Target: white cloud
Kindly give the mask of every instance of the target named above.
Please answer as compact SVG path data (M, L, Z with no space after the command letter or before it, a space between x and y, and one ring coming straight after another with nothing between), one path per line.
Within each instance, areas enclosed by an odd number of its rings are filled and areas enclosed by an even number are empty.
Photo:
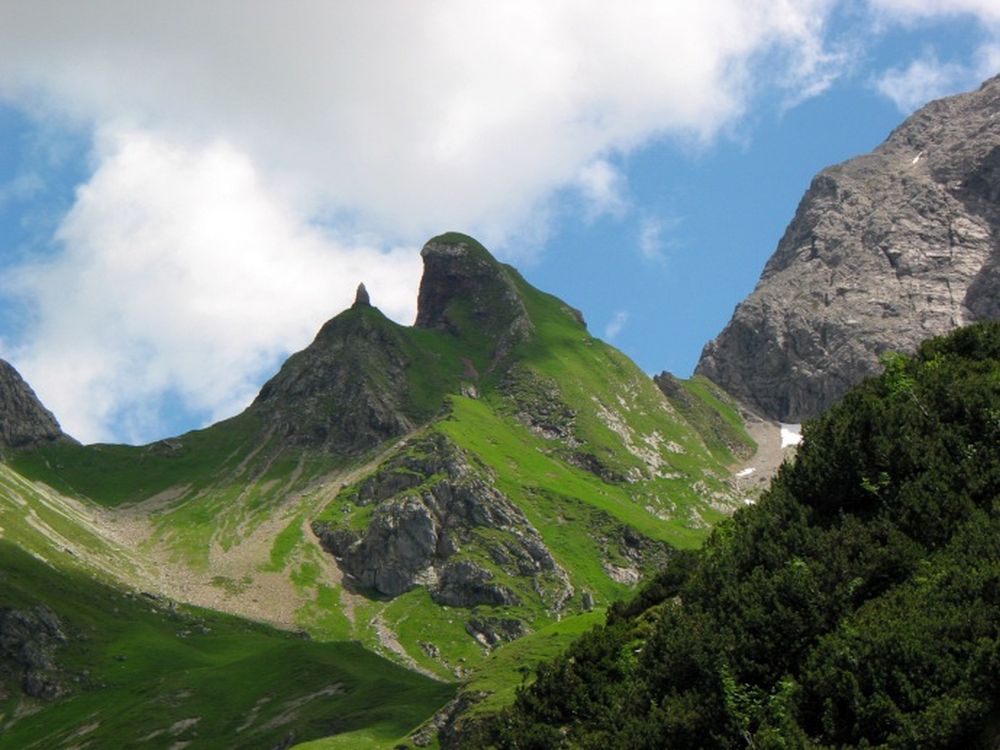
M929 52L924 57L914 60L907 66L888 70L876 81L876 89L893 102L900 111L909 113L931 100L967 88L970 75L966 66L952 62L941 62L933 52Z
M350 304L356 285L363 279L377 304L389 315L409 324L413 316L420 261L415 247L385 252L337 240L305 222L263 183L247 157L221 141L196 152L178 148L146 134L125 130L102 136L101 167L78 193L76 204L57 232L65 251L51 261L25 266L3 278L3 288L37 306L38 318L31 336L14 354L17 366L70 434L86 441L124 437L133 440L151 439L161 428L154 405L166 393L176 394L190 408L206 412L214 419L231 415L253 398L260 377L274 367L277 358L308 343L321 323ZM124 424L125 434L113 435L110 424Z
M31 3L0 3L0 98L32 113L46 127L68 122L97 133L93 173L60 229L61 256L8 276L4 285L36 305L37 323L21 343L17 364L69 430L84 439L149 437L158 430L154 402L172 393L187 407L223 417L250 399L261 371L283 352L304 343L319 323L345 305L359 277L365 279L379 304L402 318L412 312L418 245L430 235L450 229L470 231L511 258L519 238L543 238L552 196L561 189L575 190L598 211L623 211L625 185L611 163L654 138L669 136L704 145L740 117L753 93L757 73L792 94L814 92L834 75L822 35L834 0L707 0L697 3L632 2L436 0L424 3L246 3L234 1L151 3L109 0L82 3L36 0ZM409 246L414 251L379 252L390 246Z
M41 1L0 6L0 94L45 113L56 111L93 122L125 121L191 144L223 136L269 174L276 173L321 205L352 212L364 223L411 242L446 228L468 227L494 244L527 219L553 189L570 184L598 155L629 149L655 135L673 132L704 140L743 111L749 63L764 49L783 48L786 66L807 75L819 53L827 0L709 0L694 4L649 1L623 4L570 1L384 3L351 4L316 2L289 4L203 3L137 4L123 0L81 4Z
M619 310L614 313L611 320L607 324L604 329L604 338L610 341L615 339L621 332L624 328L630 317L628 312L624 310Z
M984 79L1000 73L1000 3L995 0L868 0L881 23L911 25L944 19L964 17L972 18L983 31L983 38L975 45L970 44L967 58L960 60L940 60L935 50L923 50L920 56L903 65L886 70L875 82L876 89L892 101L901 111L908 113L930 100L971 88Z
M576 183L585 201L588 215L592 218L602 214L621 216L628 206L624 196L625 188L625 179L621 172L606 160L599 158L583 167L579 172Z

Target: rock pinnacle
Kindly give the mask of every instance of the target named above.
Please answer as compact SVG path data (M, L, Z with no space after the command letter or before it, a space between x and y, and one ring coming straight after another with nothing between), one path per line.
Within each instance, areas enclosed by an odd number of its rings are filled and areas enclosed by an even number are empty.
M355 300L352 307L371 307L370 298L365 286L364 283L360 283L357 289Z

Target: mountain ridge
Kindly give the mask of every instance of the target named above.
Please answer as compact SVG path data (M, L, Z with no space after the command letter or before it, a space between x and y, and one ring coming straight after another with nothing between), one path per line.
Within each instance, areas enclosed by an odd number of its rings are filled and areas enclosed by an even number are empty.
M0 502L5 536L59 570L83 572L115 585L301 630L319 641L359 640L365 648L442 682L471 681L459 704L483 710L509 701L519 680L518 663L490 656L514 645L529 663L553 652L680 549L697 545L712 524L746 501L731 479L732 447L752 445L728 407L703 388L692 389L681 410L624 354L590 335L578 310L532 286L466 234L447 233L427 242L417 325L404 327L384 317L361 287L353 305L324 324L311 344L289 358L243 413L205 428L143 446L77 444L59 440L15 449L0 468Z

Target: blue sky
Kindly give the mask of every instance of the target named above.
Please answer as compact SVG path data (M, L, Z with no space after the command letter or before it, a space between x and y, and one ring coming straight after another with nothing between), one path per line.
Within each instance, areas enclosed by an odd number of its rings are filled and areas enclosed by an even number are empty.
M69 432L83 440L146 442L239 412L289 353L306 345L323 322L349 304L358 281L365 281L375 304L402 323L412 322L422 241L446 229L471 232L535 284L581 308L593 332L620 347L647 371L689 375L705 342L717 334L754 283L816 171L877 146L907 113L932 98L969 89L1000 70L1000 0L806 0L604 4L581 2L298 3L294 5L180 2L138 7L123 0L0 4L0 355L18 367Z

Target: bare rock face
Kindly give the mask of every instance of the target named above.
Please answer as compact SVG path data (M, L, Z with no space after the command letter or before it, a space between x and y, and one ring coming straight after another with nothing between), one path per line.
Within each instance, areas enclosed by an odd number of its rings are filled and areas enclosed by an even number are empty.
M529 591L542 579L551 580L553 590L565 585L564 576L538 533L518 507L494 486L488 470L472 465L464 452L438 433L422 438L406 452L393 457L375 473L341 495L342 507L374 505L366 528L354 529L326 521L314 522L313 528L325 549L336 557L342 569L362 585L386 596L396 596L421 584L427 585L435 602L458 607L519 603L519 596L496 577L499 572L509 579L523 579ZM461 554L469 548L489 558L489 567Z
M476 241L464 235L448 234L431 239L421 251L424 267L418 297L416 327L441 330L462 336L485 336L491 340L494 360L502 359L519 342L529 335L533 327L510 271L498 262Z
M0 609L0 679L5 671L12 671L20 680L20 689L28 696L45 700L52 700L63 696L66 692L63 682L64 675L55 660L56 653L61 645L67 640L58 617L46 607L39 605L32 610Z
M408 386L406 370L408 361L396 326L373 307L356 303L354 307L326 323L310 346L289 358L276 376L266 383L250 409L291 443L313 447L323 447L342 454L358 453L414 429L406 409Z
M717 338L706 345L696 370L769 417L793 423L812 417L840 398L851 385L879 371L878 356L886 350L912 352L921 340L978 320L1000 317L1000 79L988 80L979 90L929 103L909 118L874 152L824 170L814 179L752 294L738 306L731 321Z
M61 439L67 439L53 415L40 402L31 388L21 377L17 370L5 361L0 360L0 454L4 449L30 447Z

